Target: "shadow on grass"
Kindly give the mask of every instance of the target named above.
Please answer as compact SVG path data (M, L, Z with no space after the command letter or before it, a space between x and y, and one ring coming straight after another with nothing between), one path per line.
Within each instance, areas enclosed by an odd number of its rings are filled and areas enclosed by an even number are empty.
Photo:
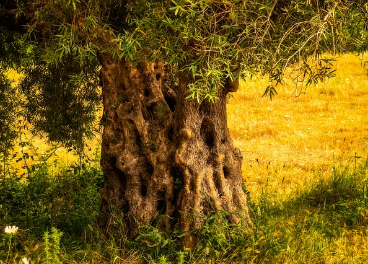
M334 169L332 177L324 178L320 175L317 175L320 179L311 185L306 187L296 195L287 200L277 204L272 201L273 197L269 197L266 193L262 196L258 204L252 204L251 206L256 224L263 226L273 221L286 222L293 222L297 227L294 232L312 229L331 237L338 236L347 229L359 228L368 224L368 196L367 192L368 182L368 160L357 168L353 170L349 170L348 168Z

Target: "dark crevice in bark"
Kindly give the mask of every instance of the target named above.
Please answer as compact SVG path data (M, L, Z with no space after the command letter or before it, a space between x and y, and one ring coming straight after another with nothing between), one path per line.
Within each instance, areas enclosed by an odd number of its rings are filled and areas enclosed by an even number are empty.
M179 229L179 224L180 214L179 210L176 210L171 214L170 225L173 229Z
M156 207L158 212L160 212L162 214L166 213L165 210L166 212L166 207L165 192L163 191L159 191L157 195L157 207Z
M119 197L122 202L122 208L127 205L124 196L124 192L125 194L127 184L126 175L122 171L118 169L116 165L117 159L115 158L110 158L110 160L113 172L114 172L114 176L116 177L116 181L117 185L114 187L117 187L119 193Z
M141 185L141 195L144 197L148 196L147 195L147 184L146 184L142 182Z
M151 105L147 107L147 109L149 113L149 117L151 117L148 119L153 119L155 117L155 113L156 105L152 104Z
M139 148L137 149L141 148L142 144L141 138L139 134L139 132L135 127L134 122L130 120L126 120L126 122L124 122L127 127L127 129L130 133L129 138L125 138L125 140L132 140L132 144L133 143Z
M169 126L167 130L167 136L170 141L173 141L174 139L174 127L170 126Z
M173 179L173 187L172 185L173 199L172 197L171 203L173 206L177 208L176 205L180 204L181 200L182 192L179 191L183 188L184 182L183 183L184 179L183 174L181 171L179 167L174 166L174 167L171 168L170 174Z
M231 175L231 170L225 166L223 168L223 174L225 179L229 178Z
M142 115L144 119L144 120L148 120L152 119L152 115L150 111L146 108L143 108L142 111Z
M174 112L175 110L176 104L176 100L174 98L168 97L164 97L165 100L167 104L170 109L171 112Z
M154 171L154 168L151 163L147 160L147 165L145 166L146 168L147 173L150 175L152 175Z
M145 97L149 97L150 93L149 89L145 89L144 91L144 95Z
M211 149L214 147L215 147L216 139L216 132L214 126L210 120L205 118L202 123L200 131L200 133L206 145Z

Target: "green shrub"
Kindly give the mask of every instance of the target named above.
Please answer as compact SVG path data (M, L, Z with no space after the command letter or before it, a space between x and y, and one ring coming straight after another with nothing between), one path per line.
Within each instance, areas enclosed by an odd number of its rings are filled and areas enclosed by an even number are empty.
M6 223L13 223L21 228L26 229L30 228L36 233L41 234L52 227L56 227L69 233L79 236L83 233L84 228L94 220L98 214L100 197L99 192L103 181L102 174L99 168L85 167L80 169L80 173L73 173L75 171L65 170L55 175L50 175L46 169L41 168L29 174L27 178L8 177L0 180L0 217Z

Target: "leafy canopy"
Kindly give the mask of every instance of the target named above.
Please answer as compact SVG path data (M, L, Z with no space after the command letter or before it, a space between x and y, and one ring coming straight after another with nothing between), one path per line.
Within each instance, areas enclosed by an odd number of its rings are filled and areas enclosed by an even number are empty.
M271 97L275 90L273 86L281 83L288 66L296 69L300 78L308 84L322 80L333 75L330 60L324 58L323 54L342 52L352 49L363 51L367 45L367 4L362 1L289 1L265 0L249 1L207 0L203 1L187 0L173 0L171 1L139 1L128 6L133 14L130 18L132 30L124 32L116 39L119 43L118 55L133 61L145 58L152 60L158 59L179 65L180 69L191 75L193 82L189 85L188 98L200 101L204 99L215 100L217 92L228 78L232 80L255 74L269 75L271 84L266 90ZM136 5L144 8L137 9Z
M203 0L138 0L134 1L114 0L54 0L50 1L8 0L6 4L0 4L0 13L4 10L13 15L15 25L20 19L27 20L27 24L19 31L0 20L1 33L11 37L2 39L1 45L6 47L5 55L0 50L1 70L1 80L5 80L4 69L15 68L25 74L20 86L26 99L24 116L39 130L47 132L50 139L70 144L81 142L84 137L90 135L95 111L99 103L98 80L99 55L107 53L117 60L122 59L133 64L146 60L159 60L168 62L175 70L174 74L183 73L190 80L187 95L188 99L215 101L219 90L226 81L257 74L268 75L271 81L265 92L272 97L276 92L275 86L281 82L289 67L294 69L295 80L308 83L316 82L333 75L330 62L323 54L351 51L364 52L368 46L368 5L365 0ZM2 104L9 108L8 99L0 98ZM0 87L8 87L7 81L1 81Z

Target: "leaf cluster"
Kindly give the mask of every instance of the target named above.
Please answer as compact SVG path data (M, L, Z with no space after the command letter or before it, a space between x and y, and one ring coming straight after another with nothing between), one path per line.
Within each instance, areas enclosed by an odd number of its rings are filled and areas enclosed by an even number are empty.
M84 138L88 138L92 137L95 118L95 114L100 104L100 96L98 86L98 75L96 63L80 64L73 56L63 57L63 60L56 65L48 65L45 63L36 64L24 70L25 76L20 85L21 90L25 97L25 118L33 125L35 130L46 132L50 140L56 142L60 142L67 146L74 146L83 147Z
M0 153L6 154L8 150L12 147L14 141L18 134L18 131L15 125L19 112L19 107L20 99L14 87L12 87L12 81L7 76L8 69L17 68L21 61L21 58L25 56L22 52L22 43L17 38L17 34L12 34L0 27Z
M288 67L296 68L301 64L308 64L309 68L315 67L313 61L318 63L323 58L320 54L344 52L351 46L356 48L361 43L366 43L362 31L367 25L365 6L363 2L331 0L321 1L274 1L208 0L204 1L192 0L174 0L170 1L139 1L134 5L130 5L132 15L131 30L119 36L118 42L122 57L133 61L145 59L150 60L160 59L179 66L181 72L185 72L191 79L187 98L201 100L205 99L214 100L218 91L225 85L226 79L234 79L248 75L261 74L270 76L270 82L280 83L284 77ZM322 69L319 73L329 78L328 73Z
M5 76L0 74L0 134L0 153L6 153L12 147L14 139L17 137L18 132L14 125L17 116L15 110L17 101L15 99L16 97L14 89L11 86L9 81Z

